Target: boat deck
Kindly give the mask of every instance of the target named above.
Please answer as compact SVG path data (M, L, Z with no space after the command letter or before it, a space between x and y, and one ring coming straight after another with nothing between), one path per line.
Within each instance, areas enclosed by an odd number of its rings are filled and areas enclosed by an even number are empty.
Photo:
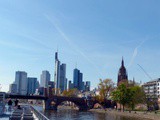
M14 108L10 110L6 107L6 111L4 115L0 116L0 120L39 120L31 109L30 106L22 106L20 109Z

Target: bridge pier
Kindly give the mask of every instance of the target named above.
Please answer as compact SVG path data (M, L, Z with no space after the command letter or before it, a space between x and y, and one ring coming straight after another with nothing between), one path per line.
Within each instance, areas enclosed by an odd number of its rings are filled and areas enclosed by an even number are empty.
M49 99L45 100L43 102L43 109L46 110L55 110L56 111L57 110L57 106L56 103L54 103Z

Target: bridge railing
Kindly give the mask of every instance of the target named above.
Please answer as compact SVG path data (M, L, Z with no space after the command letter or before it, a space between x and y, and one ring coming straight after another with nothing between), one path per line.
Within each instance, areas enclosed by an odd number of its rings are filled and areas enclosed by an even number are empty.
M49 120L47 117L37 110L32 106L30 106L35 115L40 119L38 120Z

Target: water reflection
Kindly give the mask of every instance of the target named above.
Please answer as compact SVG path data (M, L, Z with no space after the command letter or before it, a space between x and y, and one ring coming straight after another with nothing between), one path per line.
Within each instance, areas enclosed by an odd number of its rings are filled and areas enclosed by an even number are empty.
M49 119L54 120L141 120L136 118L122 117L114 115L112 115L105 113L88 112L80 112L76 110L68 109L60 109L57 111L42 111L42 108L37 108L43 112Z

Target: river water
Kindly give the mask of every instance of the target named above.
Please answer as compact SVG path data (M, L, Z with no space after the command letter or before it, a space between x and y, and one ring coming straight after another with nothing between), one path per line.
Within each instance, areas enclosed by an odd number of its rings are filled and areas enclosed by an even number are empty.
M132 118L126 117L122 117L114 115L112 115L105 113L88 112L81 112L77 110L69 109L62 109L64 108L59 109L56 111L44 111L43 112L42 107L36 107L36 109L38 109L40 111L47 117L51 120L140 120L142 119Z

